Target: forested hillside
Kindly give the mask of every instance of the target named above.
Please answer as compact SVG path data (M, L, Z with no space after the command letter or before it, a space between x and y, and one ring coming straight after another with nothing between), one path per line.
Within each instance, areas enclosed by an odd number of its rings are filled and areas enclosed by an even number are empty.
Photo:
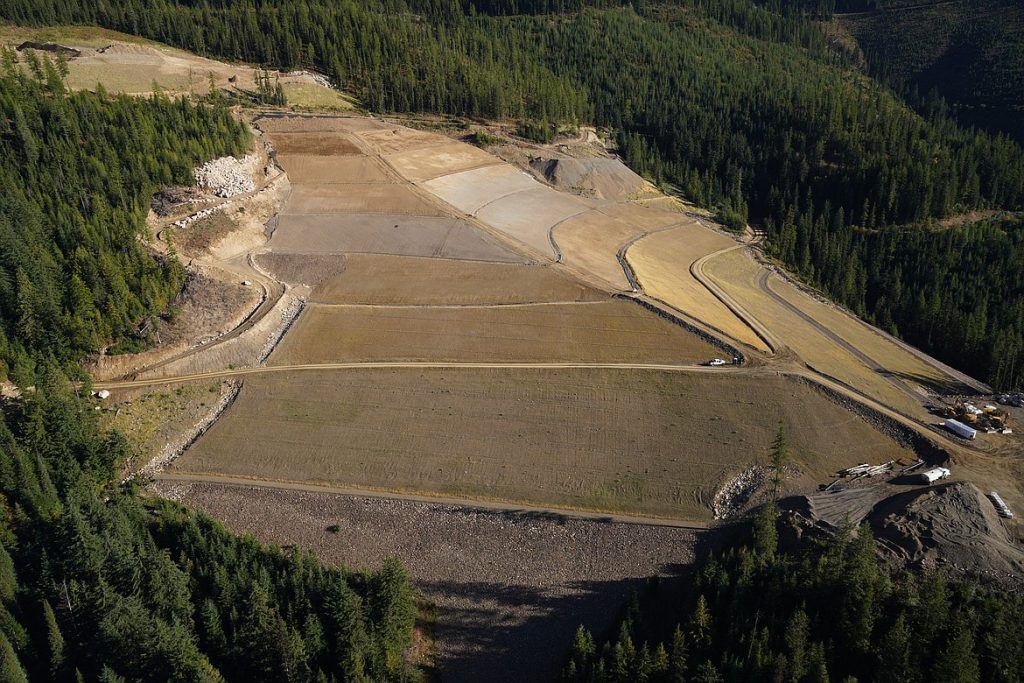
M390 561L372 575L327 568L302 551L284 553L232 535L213 521L169 502L151 499L117 480L132 451L121 435L101 431L86 386L75 388L64 371L80 372L74 362L145 315L162 309L182 282L179 264L159 262L138 243L143 218L155 182L189 182L192 163L246 147L247 131L221 106L193 105L185 100L108 98L103 94L65 94L58 65L32 64L33 75L15 75L8 53L0 87L0 347L22 389L21 399L0 398L0 678L7 681L349 681L408 680L417 673L402 657L411 640L415 611L412 589L400 564Z
M536 122L586 120L619 129L622 152L634 168L656 180L675 184L687 195L736 224L747 219L767 229L770 252L861 315L921 344L944 360L1004 387L1024 382L1024 351L1015 322L1020 299L991 297L981 310L957 273L940 281L913 270L882 271L889 257L866 247L892 226L925 225L932 219L979 208L1020 209L1024 203L1024 151L1011 140L963 129L947 116L944 102L932 99L919 114L892 91L859 73L841 54L830 51L814 17L829 15L832 3L686 0L621 7L607 0L376 0L361 3L306 0L183 1L131 0L121 3L12 0L0 13L8 20L26 24L92 23L135 33L208 54L282 66L311 65L330 73L373 109L532 119ZM913 306L892 303L910 293L944 309L946 321L985 317L980 343L974 331L939 342L915 331L920 324ZM935 248L924 234L906 242L901 258L924 265ZM1010 260L1003 273L1019 280L1018 262ZM898 297L879 288L898 286ZM963 230L961 239L981 233Z
M870 0L870 2L839 3L839 10L853 10L836 15L840 25L854 36L864 53L872 72L885 80L926 95L933 89L949 102L959 120L993 130L1002 130L1024 141L1024 5L1014 0Z
M603 643L580 627L562 680L577 682L629 683L636 681L706 683L780 681L816 683L839 681L995 683L1020 680L1024 673L1024 632L1018 616L1024 608L1021 596L1003 590L950 581L941 576L889 570L878 565L870 529L854 537L840 534L828 541L805 538L793 551L777 551L774 524L761 523L752 541L732 548L703 565L682 600L669 601L656 590L628 610L617 634Z
M193 183L191 169L204 159L241 152L248 147L249 133L223 108L195 107L159 96L147 101L123 97L109 102L102 92L65 95L60 63L30 62L27 73L15 69L13 52L5 51L0 79L0 380L10 373L22 386L32 383L36 360L50 357L68 363L135 329L142 318L165 310L184 282L184 271L176 260L157 261L140 243L150 199L159 183Z

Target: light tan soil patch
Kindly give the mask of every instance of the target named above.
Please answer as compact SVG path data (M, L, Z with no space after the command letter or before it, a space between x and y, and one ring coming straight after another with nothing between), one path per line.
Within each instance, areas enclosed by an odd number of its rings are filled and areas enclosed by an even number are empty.
M441 210L415 193L411 186L390 184L295 184L285 207L284 214L327 214L360 213L401 214L423 216L433 216L442 215Z
M436 196L467 214L474 214L483 206L500 198L517 192L544 187L526 173L508 164L498 164L438 177L424 183L423 186Z
M406 178L415 182L427 180L433 178L487 165L501 164L500 160L492 155L472 145L448 140L439 144L386 155L387 162Z
M367 214L331 215L281 216L269 245L275 252L319 254L372 253L517 263L526 262L525 258L504 247L495 239L465 221L450 218Z
M551 267L461 261L408 257L355 254L348 257L345 270L328 279L313 292L310 301L332 304L497 304L548 301L589 301L606 299L607 295L559 273Z
M317 134L284 132L275 132L270 135L270 139L276 151L284 155L361 155L363 151L345 134L324 131Z
M733 240L693 223L687 226L652 234L637 241L626 251L626 257L644 291L697 319L756 349L767 352L767 346L751 329L691 274L690 267L695 261L709 254L736 245Z
M895 386L883 376L867 366L859 359L761 290L755 282L762 268L743 250L736 250L713 258L706 264L705 271L722 288L814 369L838 380L882 403L911 416L927 417L922 405L924 398L915 400Z
M553 231L553 237L563 256L563 261L593 274L620 289L631 289L631 285L617 257L619 249L629 241L645 233L646 228L622 221L597 210L591 210L585 213L572 217L557 225Z
M364 142L378 153L384 155L394 152L398 152L443 142L452 142L447 138L441 135L390 124L387 128L360 131L359 136Z
M827 400L808 385L774 375L695 375L634 370L556 370L492 369L412 370L397 369L272 373L248 379L234 405L171 470L276 480L301 481L654 515L703 521L711 519L711 498L722 483L754 462L763 462L780 419L789 425L793 467L800 471L803 484L821 480L841 466L914 456L858 417Z
M770 285L772 290L869 356L887 371L903 380L927 387L948 391L971 392L958 382L935 367L928 364L892 340L850 314L831 305L819 301L779 278L771 278Z
M547 255L555 256L549 233L550 229L562 221L588 210L588 206L578 199L543 186L521 192L499 199L481 208L476 215L480 220Z
M305 285L313 289L326 280L332 278L345 271L347 266L347 257L341 254L280 254L271 252L254 256L254 261L261 269L270 273L278 280L293 285Z
M361 156L289 155L278 155L277 161L288 174L291 183L296 184L314 183L319 184L342 183L387 183L393 181L378 159Z
M307 308L270 359L270 365L294 365L364 361L403 361L543 362L548 361L667 363L680 364L701 362L721 353L698 337L628 301L609 301L594 303L515 305L492 307L385 307L312 305Z
M669 227L678 223L682 220L677 210L668 210L647 206L647 202L642 204L632 203L600 202L595 206L608 215L646 230L654 230Z

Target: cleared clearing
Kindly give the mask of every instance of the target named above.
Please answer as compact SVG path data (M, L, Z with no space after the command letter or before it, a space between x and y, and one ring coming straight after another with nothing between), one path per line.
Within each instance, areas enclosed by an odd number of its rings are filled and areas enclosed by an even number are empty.
M552 232L553 238L561 251L564 262L592 273L620 289L629 290L631 286L617 257L620 246L645 233L646 229L609 216L597 210L590 210L585 213L572 217L557 225Z
M418 182L433 178L487 165L503 165L500 159L472 145L448 140L434 145L388 154L385 158L398 172L411 181Z
M325 155L330 156L361 155L362 151L346 134L326 131L312 135L307 132L295 132L275 131L270 137L277 152L284 155Z
M270 365L293 365L363 361L460 361L503 362L555 361L680 363L704 361L720 353L702 339L632 303L620 300L591 303L444 307L308 306L270 359Z
M189 472L482 498L700 520L710 520L710 500L721 483L754 462L763 462L779 420L786 422L794 454L791 464L803 474L794 483L818 481L841 466L914 456L858 417L823 398L812 387L778 376L692 375L630 370L456 370L327 371L301 374L277 373L248 379L232 409L174 465L173 472Z
M407 257L357 254L348 257L345 270L323 282L312 294L311 300L318 303L341 304L498 304L546 301L591 301L605 299L607 295L562 275L549 266L503 264Z
M769 350L760 338L702 284L693 277L689 269L691 264L702 257L734 245L735 241L704 228L695 223L686 226L652 234L637 241L626 251L626 258L645 292L692 316L748 345L765 352Z
M283 253L318 254L370 253L516 263L524 262L525 258L501 246L495 239L464 221L450 218L367 214L333 215L283 215L279 217L278 225L269 244L273 251Z
M376 127L360 132L360 138L379 154L385 155L392 152L403 151L418 147L422 147L443 142L453 142L448 138L439 134L422 131L394 125L387 125L383 127Z
M285 93L288 105L295 107L335 110L350 110L354 108L353 101L336 90L311 83L283 83L282 86Z
M350 184L367 183L385 183L393 181L381 163L375 159L363 156L295 155L284 155L278 154L277 161L288 174L291 183L296 184L315 183L319 184L342 183Z
M911 416L927 416L921 404L852 354L816 329L812 325L772 298L759 288L756 280L762 268L743 249L725 253L710 260L705 267L705 272L748 311L753 314L807 363L815 369L848 385L870 397Z
M495 165L449 174L424 182L422 186L441 199L467 214L475 214L481 207L502 197L526 190L538 189L544 187L528 174L508 164L502 163Z
M415 215L420 216L437 216L442 214L438 207L417 195L410 186L402 184L307 184L294 184L283 214L287 215L306 214L370 213Z

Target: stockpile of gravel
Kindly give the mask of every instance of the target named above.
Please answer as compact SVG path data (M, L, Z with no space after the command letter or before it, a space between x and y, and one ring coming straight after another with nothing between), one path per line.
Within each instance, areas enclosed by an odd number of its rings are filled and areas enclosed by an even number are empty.
M253 155L248 155L240 160L233 157L222 157L206 163L194 170L194 174L197 185L201 188L211 192L217 197L226 198L240 194L253 191L255 187L251 169L259 159Z

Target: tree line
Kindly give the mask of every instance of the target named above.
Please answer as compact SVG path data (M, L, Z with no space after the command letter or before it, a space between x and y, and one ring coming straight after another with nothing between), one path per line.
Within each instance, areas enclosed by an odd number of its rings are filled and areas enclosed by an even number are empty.
M994 365L991 348L1014 334L1007 323L1020 300L989 299L985 344L931 344L911 332L918 323L910 306L891 306L892 296L876 293L884 279L867 280L884 265L884 255L869 249L845 249L866 234L976 209L1021 207L1024 202L1024 151L1009 138L958 127L941 98L922 98L914 110L894 92L856 70L844 55L830 49L814 17L831 11L830 3L738 0L682 0L625 7L601 0L370 0L366 2L311 0L180 1L130 0L121 3L12 0L0 13L5 19L27 24L92 23L143 35L205 54L286 67L304 65L326 71L375 111L420 111L525 120L524 130L546 129L546 123L587 121L618 129L620 151L632 167L652 179L678 187L687 196L739 224L747 220L766 228L770 252L842 303L916 341L945 360L1004 388L1021 382L1024 374ZM934 248L926 231L902 245L907 257L924 263ZM945 306L959 306L950 318L977 316L965 290L948 297ZM904 270L900 279L906 292L926 286L925 278ZM964 278L952 278L944 286L961 289Z
M0 430L0 678L5 681L254 681L299 681L306 682L408 680L416 674L403 660L415 618L414 594L402 565L392 559L370 574L325 567L304 550L282 551L230 533L213 520L168 501L142 495L130 484L120 485L117 476L133 452L121 435L101 431L91 404L81 398L58 366L48 363L40 371L35 389L18 401L4 403Z
M654 584L640 600L636 595L625 610L616 631L603 639L579 627L561 678L570 683L706 683L782 681L797 683L876 681L883 683L1007 683L1024 678L1024 626L1018 618L1024 603L1019 593L971 582L951 580L937 574L887 568L878 562L872 530L866 525L826 535L798 531L781 518L773 500L758 510L745 536L699 566L680 594L663 584ZM778 474L784 466L788 449L782 427L772 449L772 467ZM784 543L780 543L780 530L787 530Z
M65 93L63 64L29 58L23 69L14 63L14 53L4 49L0 77L0 380L9 375L21 386L31 385L38 360L50 358L70 365L109 342L132 333L142 318L163 312L184 283L184 270L175 258L157 259L140 244L152 193L160 184L193 184L192 168L203 160L246 150L250 133L222 107L193 106L183 99L173 100L160 95L144 100L125 96L109 99L104 92Z
M194 105L183 99L108 97L104 92L67 94L60 63L31 61L21 71L6 51L0 83L0 357L21 389L20 399L0 398L0 681L289 681L304 682L417 680L419 671L405 659L416 615L413 589L401 564L392 559L368 573L326 567L306 552L265 547L251 538L235 536L211 519L118 481L134 452L121 434L102 430L89 396L89 382L75 361L135 325L141 316L162 311L181 285L181 267L173 257L160 261L140 245L145 212L157 183L189 183L196 162L246 149L249 134L222 105ZM82 387L69 382L68 373L85 379Z

